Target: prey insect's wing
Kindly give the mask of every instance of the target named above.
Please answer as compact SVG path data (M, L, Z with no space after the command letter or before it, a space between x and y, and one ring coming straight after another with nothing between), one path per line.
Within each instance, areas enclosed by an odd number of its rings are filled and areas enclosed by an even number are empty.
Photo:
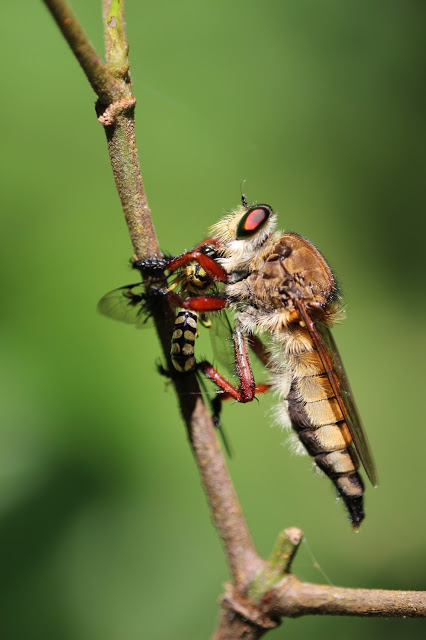
M212 324L209 334L215 359L233 376L235 373L235 358L233 338L233 329L226 311L222 311L213 314L209 314Z
M236 371L233 337L234 330L230 319L230 315L228 311L223 310L219 312L209 314L211 321L212 327L210 331L210 337L214 353L217 360L231 375L235 375ZM252 368L256 369L256 374L264 375L269 365L269 360L270 356L268 347L265 343L265 335L261 339L255 334L248 334L247 339L248 345L251 356L250 360Z
M344 419L351 434L357 452L367 474L373 486L377 486L378 479L373 456L358 413L347 377L334 340L329 328L323 325L314 323L309 314L303 302L297 301L297 305L302 319L308 330L322 363Z
M98 311L107 317L131 324L135 324L139 328L152 326L151 317L147 301L148 297L145 291L143 283L136 283L117 288L104 295L98 302Z
M131 284L120 287L109 292L102 297L98 303L98 311L108 317L130 324L134 324L138 328L152 327L153 325L151 310L157 296L161 296L167 293L167 289L159 289L147 292L143 283L139 283ZM163 259L149 258L133 264L140 264L143 262L145 270L153 269L159 263L163 269ZM182 279L182 274L178 273L173 277L168 279L168 290L172 291L175 287L179 285Z

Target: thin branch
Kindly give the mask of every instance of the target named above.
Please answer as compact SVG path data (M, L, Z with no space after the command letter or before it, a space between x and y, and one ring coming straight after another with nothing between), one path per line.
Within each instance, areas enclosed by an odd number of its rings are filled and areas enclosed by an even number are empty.
M78 21L75 17L67 3L63 0L44 0L44 1L69 45L84 71L93 89L103 103L108 104L118 98L120 94L120 87L118 83L97 54Z
M108 67L112 72L124 77L129 70L128 52L129 48L126 38L125 29L124 6L124 0L103 0L103 17L105 41L106 57Z
M399 591L368 589L352 589L301 582L295 576L288 574L274 591L266 593L262 601L255 605L242 599L232 585L227 585L226 590L221 602L221 614L213 640L258 640L271 629L279 626L281 617L299 617L303 615L326 615L372 617L426 617L426 593L414 591Z
M214 521L224 546L234 584L228 585L222 600L220 621L214 636L215 640L255 640L279 623L282 616L294 617L309 614L418 617L426 615L426 593L343 588L301 582L288 572L303 533L295 528L281 532L269 561L261 560L256 551L222 454L211 418L201 399L196 377L189 374L174 379L182 413ZM44 0L87 76L99 99L97 105L98 119L105 129L112 168L135 253L138 258L160 254L141 175L136 146L134 124L135 99L132 93L122 0L102 0L107 56L107 65L103 64L64 0ZM170 366L170 337L175 313L165 302L154 313L154 318L166 358ZM148 286L157 284L148 280Z
M182 414L185 418L192 447L210 507L212 516L221 538L226 552L231 573L233 577L235 586L240 590L244 591L257 573L263 568L263 560L257 555L254 545L223 456L218 440L216 431L209 414L202 400L199 397L192 413L186 415L187 408L185 397L180 397Z
M426 617L426 592L416 591L405 591L353 588L347 588L301 582L293 575L287 577L280 586L276 588L272 597L274 603L270 609L273 614L281 616L294 617L317 614L371 617Z

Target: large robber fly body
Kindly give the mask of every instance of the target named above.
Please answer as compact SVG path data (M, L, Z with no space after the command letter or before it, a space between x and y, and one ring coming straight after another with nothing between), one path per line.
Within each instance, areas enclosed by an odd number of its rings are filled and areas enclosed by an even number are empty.
M331 269L318 249L309 241L298 234L275 231L276 218L269 205L248 206L243 197L243 204L212 227L211 234L217 249L215 258L188 252L179 257L176 264L181 265L187 260L197 260L212 277L224 282L222 307L218 306L217 298L205 296L203 304L194 297L186 303L190 307L211 311L228 306L235 311L234 345L235 363L240 384L237 388L229 382L209 363L201 362L198 367L221 388L224 398L231 397L240 402L250 402L257 392L272 387L280 399L275 412L279 423L286 427L290 422L303 446L317 465L333 482L345 503L353 526L357 529L364 517L363 502L364 485L358 470L361 461L373 486L377 483L374 463L339 355L329 328L339 315L340 307L337 285ZM249 344L270 372L271 385L256 385L251 369L248 348ZM262 335L268 337L268 349L262 345Z
M178 309L171 345L173 367L182 372L199 369L221 389L220 399L233 398L239 402L251 402L257 393L272 388L280 398L275 412L279 423L285 427L290 422L303 446L319 468L331 479L345 503L353 526L356 530L364 518L363 501L364 485L358 470L361 461L372 484L376 485L377 479L373 460L340 358L329 328L339 315L340 307L337 285L331 269L318 249L299 234L276 231L276 217L269 205L248 206L243 196L243 204L212 227L211 237L192 250L158 265L172 273L177 272L178 294L171 285L164 292ZM228 381L207 361L196 363L193 348L197 331L197 315L223 310L226 306L236 312L233 334L235 366L239 381L238 388ZM255 384L250 363L249 346L269 371L270 384ZM102 305L111 292L101 302L101 312L117 318ZM214 282L224 284L218 295L214 289ZM141 261L133 265L143 270L147 264ZM263 346L262 337L267 337L268 347ZM198 289L195 281L202 275Z
M247 367L246 337L255 334L267 334L269 338L268 353L263 356L271 377L271 385L279 397L276 415L281 425L288 425L289 419L302 444L320 469L331 478L347 507L353 527L357 528L363 519L363 483L357 469L361 460L372 483L376 485L376 477L372 458L339 356L329 329L339 313L339 298L335 278L325 259L313 244L298 234L275 231L276 217L268 205L248 206L243 198L243 205L215 225L210 231L218 239L219 251L217 260L227 273L225 295L229 305L236 310L236 356L241 386L253 385ZM214 372L205 371L214 378Z

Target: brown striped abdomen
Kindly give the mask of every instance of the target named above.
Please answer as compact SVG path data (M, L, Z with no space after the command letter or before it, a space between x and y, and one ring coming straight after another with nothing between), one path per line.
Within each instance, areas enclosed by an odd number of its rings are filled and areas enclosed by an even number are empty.
M304 336L304 340L299 342L299 353L294 353L288 356L292 377L291 387L286 399L288 403L288 411L292 425L304 447L321 470L332 480L345 503L353 526L357 529L364 517L363 504L363 482L357 471L359 462L352 443L352 439L318 354Z

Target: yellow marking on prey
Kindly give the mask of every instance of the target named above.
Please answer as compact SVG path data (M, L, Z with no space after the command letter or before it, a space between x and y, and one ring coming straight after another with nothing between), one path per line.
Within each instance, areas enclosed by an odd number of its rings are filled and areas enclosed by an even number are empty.
M191 357L186 360L184 367L184 371L187 372L191 370L195 365L196 362L194 357Z
M182 349L182 353L185 355L190 355L194 354L194 346L191 344L185 344Z

